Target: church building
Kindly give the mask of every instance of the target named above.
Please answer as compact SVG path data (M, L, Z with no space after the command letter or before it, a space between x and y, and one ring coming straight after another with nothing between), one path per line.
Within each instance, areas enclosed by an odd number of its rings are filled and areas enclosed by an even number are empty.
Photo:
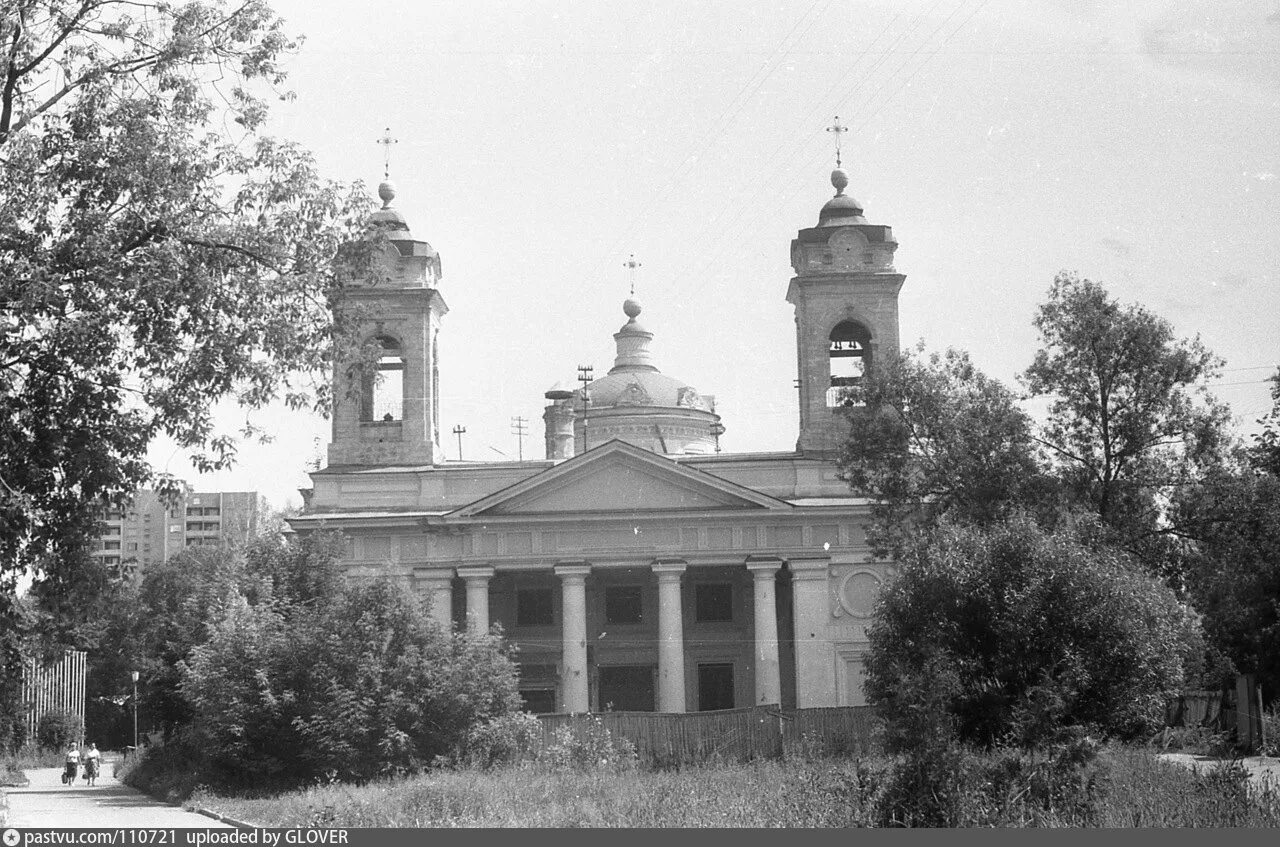
M443 625L485 630L495 623L519 649L520 689L528 710L539 712L650 710L680 712L775 704L790 707L861 705L866 635L873 604L890 566L872 559L864 538L870 505L838 478L834 458L849 429L839 405L841 391L898 348L898 294L905 278L892 265L896 242L889 227L867 223L860 204L846 192L848 175L839 168L831 174L836 193L820 210L816 226L799 230L790 247L794 273L784 294L795 309L800 408L798 442L792 452L720 453L721 422L713 399L653 363L655 334L641 324L641 303L626 300L612 369L577 390L556 386L545 394L545 460L446 463L439 443L437 340L447 314L439 256L394 207L394 187L384 182L374 223L388 234L390 279L349 292L382 352L377 378L351 385L345 367L335 369L335 407L327 467L314 472L304 511L290 522L299 533L325 527L347 536L349 578L393 577L428 599L431 613Z

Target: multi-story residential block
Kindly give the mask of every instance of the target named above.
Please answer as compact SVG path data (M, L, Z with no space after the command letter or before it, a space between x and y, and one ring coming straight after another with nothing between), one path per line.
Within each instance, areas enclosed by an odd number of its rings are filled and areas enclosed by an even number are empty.
M268 507L266 500L255 492L192 492L176 503L167 503L158 492L143 489L136 492L127 506L105 510L104 529L94 555L124 578L135 578L150 565L159 562L184 549L201 546L234 546L243 543L258 532Z

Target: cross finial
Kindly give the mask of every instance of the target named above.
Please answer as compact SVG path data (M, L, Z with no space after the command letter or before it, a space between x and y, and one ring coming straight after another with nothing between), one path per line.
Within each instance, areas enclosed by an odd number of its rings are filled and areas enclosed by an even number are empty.
M398 143L398 139L394 138L391 134L391 130L388 126L384 131L384 136L375 142L384 146L384 179L389 179L389 169L391 145Z
M833 125L826 128L826 131L835 134L836 148L836 162L837 168L841 167L841 135L848 131L848 127L841 124L839 116L835 116Z
M630 278L630 295L634 297L635 291L635 284L636 272L643 264L635 259L634 253L631 253L627 262L623 262L623 266L629 270Z

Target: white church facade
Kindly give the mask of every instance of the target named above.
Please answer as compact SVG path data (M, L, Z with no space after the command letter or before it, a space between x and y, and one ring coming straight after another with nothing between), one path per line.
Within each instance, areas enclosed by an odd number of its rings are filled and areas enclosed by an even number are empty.
M817 226L800 230L790 248L795 275L785 293L796 312L800 425L795 451L729 454L717 451L722 428L713 398L658 370L650 356L654 336L639 323L640 303L627 300L613 368L579 390L551 389L544 416L546 459L516 462L445 462L440 446L436 339L446 313L439 256L394 209L391 185L379 188L385 207L374 215L393 247L391 279L350 293L383 353L378 384L348 385L343 367L335 373L335 413L327 466L315 472L302 514L290 520L295 530L335 529L348 536L349 578L392 577L430 600L430 611L443 625L485 630L495 623L519 647L520 687L527 708L540 713L633 710L681 712L771 704L800 708L862 704L862 672L872 606L892 566L872 558L864 540L869 505L838 478L834 458L849 427L838 407L840 390L899 347L897 297L905 278L892 266L896 245L890 227L868 224L840 169L831 175L837 194L822 207Z

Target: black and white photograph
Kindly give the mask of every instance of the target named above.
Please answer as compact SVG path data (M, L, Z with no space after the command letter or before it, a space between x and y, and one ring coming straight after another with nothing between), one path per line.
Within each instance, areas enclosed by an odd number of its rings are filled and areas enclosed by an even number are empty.
M1280 0L495 0L356 3L333 0L6 0L0 7L0 829L5 847L53 843L72 831L96 844L401 844L401 829L1243 829L1280 827Z

